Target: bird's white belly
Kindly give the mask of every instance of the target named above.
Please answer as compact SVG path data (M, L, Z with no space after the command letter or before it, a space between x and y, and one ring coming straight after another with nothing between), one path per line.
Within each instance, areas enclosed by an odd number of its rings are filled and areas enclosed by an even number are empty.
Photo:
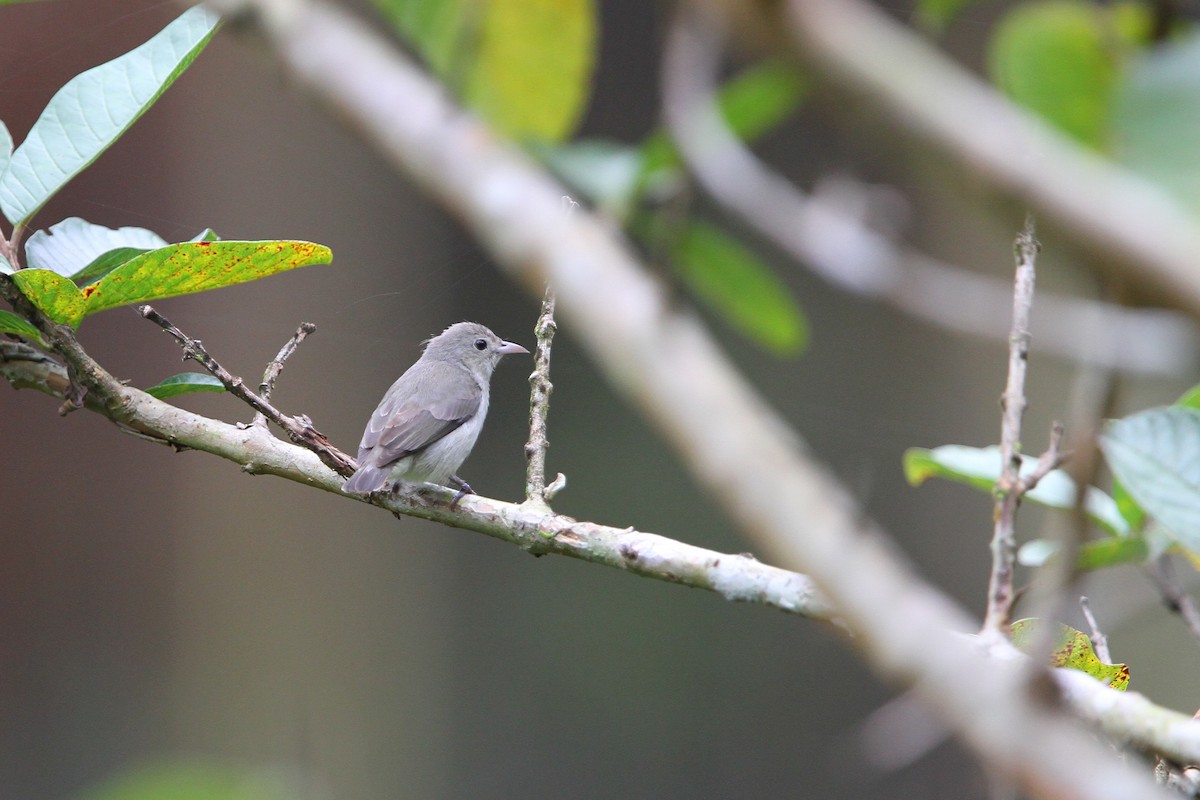
M488 408L488 393L485 388L479 410L475 415L461 426L419 452L401 459L393 466L389 476L392 481L424 482L446 485L450 477L456 473L471 451L481 431Z

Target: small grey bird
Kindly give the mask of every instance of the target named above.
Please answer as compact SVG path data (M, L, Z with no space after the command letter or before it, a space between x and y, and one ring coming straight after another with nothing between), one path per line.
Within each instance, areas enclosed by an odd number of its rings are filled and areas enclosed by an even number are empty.
M470 453L481 430L489 405L490 377L501 358L506 354L529 353L523 346L502 340L482 324L460 321L426 342L422 356L389 388L367 424L358 453L359 469L341 487L347 493L365 494L381 489L390 481L428 482L443 485L450 479L461 489L460 495L472 491L455 473Z

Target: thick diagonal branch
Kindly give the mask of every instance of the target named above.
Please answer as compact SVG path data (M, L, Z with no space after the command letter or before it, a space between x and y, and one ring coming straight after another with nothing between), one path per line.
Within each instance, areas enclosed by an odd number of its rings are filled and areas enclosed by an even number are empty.
M1018 198L1045 224L1051 224L1090 254L1089 262L1122 282L1157 289L1163 300L1200 316L1200 273L1196 269L1196 255L1200 250L1200 224L1161 188L1072 141L1032 114L1007 101L998 91L930 45L930 41L900 24L876 4L857 0L791 0L775 4L727 2L723 4L739 13L770 13L755 22L770 26L778 42L842 91L870 102L876 112L936 147L940 158L948 159L988 187Z
M664 118L686 164L706 192L731 213L835 287L879 301L945 329L992 339L1004 337L1011 287L1006 281L945 263L879 233L846 209L846 196L857 190L846 180L835 191L820 188L808 195L755 156L737 137L720 112L717 98L722 20L693 4L684 4L669 37L664 73ZM1151 308L1129 308L1073 296L1041 294L1034 316L1039 327L1039 349L1083 363L1136 373L1175 374L1195 362L1198 351L1195 326L1182 314Z

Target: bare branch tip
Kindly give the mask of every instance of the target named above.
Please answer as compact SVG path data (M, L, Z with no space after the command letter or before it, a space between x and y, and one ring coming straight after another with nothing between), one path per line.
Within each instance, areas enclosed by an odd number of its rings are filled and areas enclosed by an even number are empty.
M1028 213L1021 231L1016 238L1015 245L1016 254L1019 261L1024 262L1032 261L1041 248L1041 244L1036 237L1036 228L1035 219L1032 213Z
M548 504L560 492L567 487L567 478L563 473L559 472L551 483L547 485L543 491L543 498Z

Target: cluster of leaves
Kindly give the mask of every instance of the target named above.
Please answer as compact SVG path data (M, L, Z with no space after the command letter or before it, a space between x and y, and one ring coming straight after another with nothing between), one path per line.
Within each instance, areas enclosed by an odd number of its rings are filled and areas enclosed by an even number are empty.
M808 338L805 319L789 290L749 247L718 225L695 216L679 200L686 201L684 168L677 149L664 131L654 131L635 147L600 139L538 149L548 166L606 213L625 225L654 255L664 257L681 281L725 321L746 336L780 355L799 353ZM723 86L716 101L732 132L744 140L753 141L778 125L797 108L807 91L807 82L793 66L770 60L747 68Z
M989 40L987 64L992 81L1012 99L1082 145L1159 184L1182 205L1200 213L1200 163L1195 156L1195 143L1200 140L1200 28L1160 16L1172 8L1167 5L1132 2L1097 3L1086 0L1036 0L1012 5L998 23ZM1168 552L1180 553L1200 568L1200 391L1193 390L1172 407L1147 410L1108 424L1098 442L1114 478L1110 494L1088 486L1082 505L1099 536L1082 544L1076 563L1082 571L1151 561ZM905 454L905 471L914 486L935 475L993 492L1001 469L999 449L950 445L929 450L914 449ZM1032 502L1065 511L1076 508L1078 488L1066 474L1056 470L1025 496ZM940 33L975 0L919 0L915 12L919 25ZM1057 544L1035 539L1022 545L1018 555L1024 565L1039 566L1055 556ZM1033 470L1033 461L1025 458L1023 471Z
M528 145L528 149L575 190L625 226L656 256L665 259L683 285L733 328L777 354L797 354L807 339L806 321L789 289L751 249L717 225L697 218L669 201L681 197L685 182L678 153L662 131L649 134L639 145L627 145L605 140L578 140L566 143L585 110L597 45L596 11L591 0L375 0L396 29L458 96L499 130ZM750 69L726 86L719 101L732 129L748 141L760 136L797 108L805 83L793 67L768 62Z
M1196 159L1195 144L1200 138L1200 29L1193 25L1167 24L1153 16L1173 6L1140 2L1097 3L1086 0L1041 0L1013 5L995 29L989 41L988 66L992 80L1012 98L1081 144L1158 183L1186 207L1200 213L1200 160ZM933 30L944 28L971 0L924 0L918 4L918 19Z
M1200 386L1171 407L1150 409L1108 423L1098 442L1114 477L1111 494L1089 485L1083 499L1083 510L1100 536L1082 544L1077 565L1081 571L1148 562L1167 552L1178 552L1200 566ZM994 446L980 448L947 444L933 449L911 448L904 455L905 474L911 484L919 485L930 477L941 477L994 494L1002 467L999 449ZM1024 498L1036 504L1072 513L1078 501L1078 486L1063 470L1053 470ZM1054 556L1057 546L1048 540L1035 539L1024 544L1018 553L1021 563L1038 567ZM1027 474L1035 468L1035 459L1023 457L1022 474Z
M376 4L410 45L421 54L429 68L498 130L515 139L560 141L572 133L586 107L597 46L596 12L592 0L375 0Z
M1200 387L1195 387L1171 407L1149 409L1108 423L1099 438L1099 446L1113 475L1111 494L1089 485L1082 499L1082 509L1098 535L1080 545L1075 566L1083 571L1150 562L1167 553L1179 553L1200 569ZM931 449L911 448L904 454L904 469L909 482L917 486L932 477L940 477L995 494L1002 467L1000 448L947 445ZM1121 665L1104 665L1084 644L1087 636L1063 625L1056 650L1076 656L1055 665L1080 669L1123 690L1128 684L1128 669ZM1052 470L1024 498L1034 503L1072 514L1080 501L1077 483L1062 470ZM1025 566L1040 567L1056 556L1060 544L1046 539L1033 539L1022 544L1017 557ZM1022 475L1035 469L1036 460L1022 456ZM1031 641L1034 637L1026 631L1020 635ZM1118 666L1123 671L1109 675Z
M209 229L187 242L170 244L149 229L129 227L111 229L73 217L32 234L26 243L24 268L0 255L0 270L51 320L77 328L86 316L106 309L236 284L305 265L330 262L331 254L327 247L303 241L222 241ZM169 87L210 41L220 20L201 6L188 10L145 44L117 58L74 77L51 100L17 149L5 125L0 121L0 210L13 227L9 252L12 261L20 262L15 246L30 221L52 196L110 147ZM210 377L187 372L148 390L161 397L192 391L217 391ZM0 333L14 334L45 346L38 329L12 312L0 311Z

